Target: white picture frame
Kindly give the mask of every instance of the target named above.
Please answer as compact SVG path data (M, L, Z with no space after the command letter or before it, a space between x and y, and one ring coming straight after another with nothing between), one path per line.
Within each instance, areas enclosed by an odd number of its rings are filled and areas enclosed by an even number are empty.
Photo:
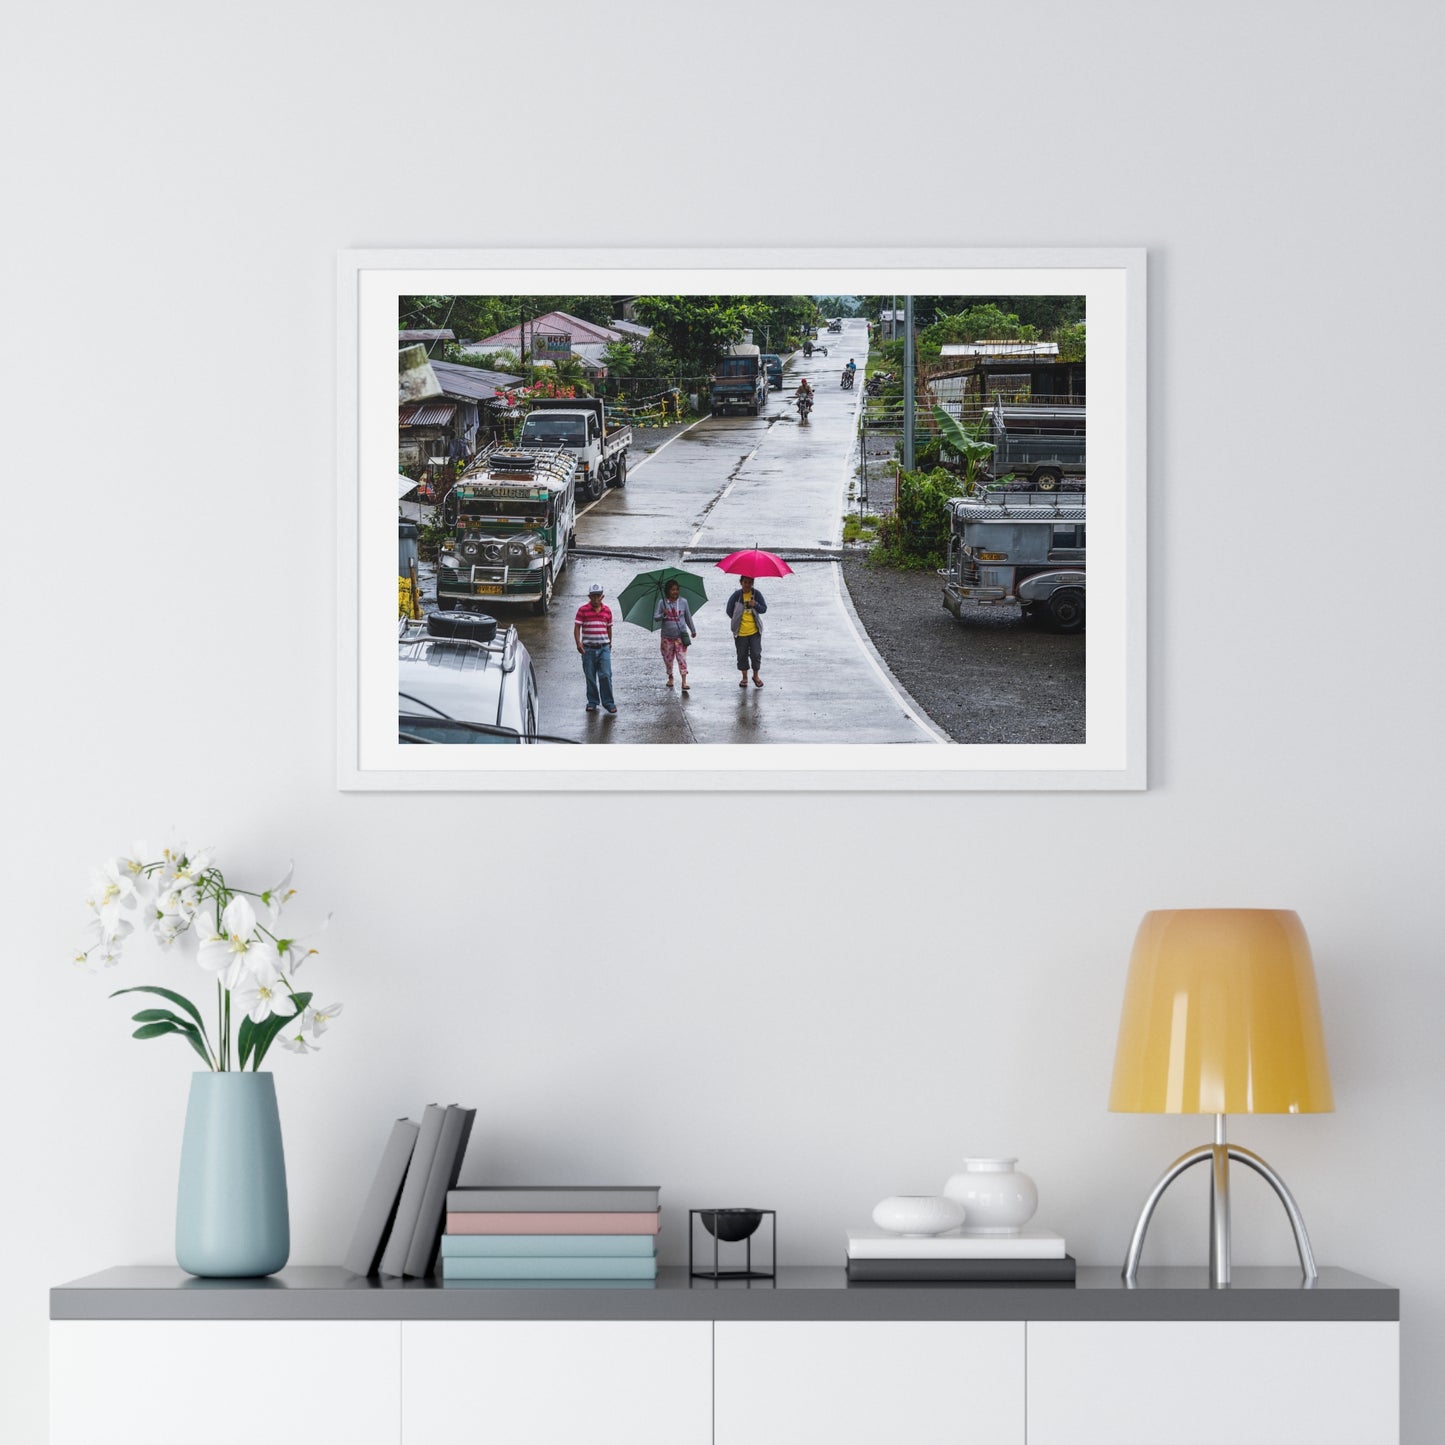
M337 781L342 790L441 791L791 790L834 791L1138 790L1147 787L1147 514L1146 252L1142 249L824 249L349 250L338 261L337 698ZM1088 301L1089 460L1119 484L1091 489L1085 742L1074 744L835 744L422 748L396 743L394 593L381 561L392 549L395 517L379 500L396 480L395 337L398 297L420 294L885 294L1085 295ZM939 734L921 718L920 731Z

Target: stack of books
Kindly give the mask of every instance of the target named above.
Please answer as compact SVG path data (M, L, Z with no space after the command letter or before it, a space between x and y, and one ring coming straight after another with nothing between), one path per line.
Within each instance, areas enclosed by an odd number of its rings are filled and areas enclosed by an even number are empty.
M444 1281L555 1280L654 1281L657 1273L656 1246L660 1223L660 1186L482 1186L451 1188L446 1197L446 1230L441 1242L441 1270Z
M400 1118L393 1125L343 1264L357 1275L380 1273L393 1276L426 1277L433 1272L440 1242L447 1193L457 1182L477 1110L456 1105L430 1104L419 1122Z
M1074 1283L1077 1262L1066 1252L1064 1237L1046 1230L1026 1228L1014 1234L969 1235L958 1230L927 1237L908 1237L872 1228L847 1231L847 1278L851 1282L1059 1283Z

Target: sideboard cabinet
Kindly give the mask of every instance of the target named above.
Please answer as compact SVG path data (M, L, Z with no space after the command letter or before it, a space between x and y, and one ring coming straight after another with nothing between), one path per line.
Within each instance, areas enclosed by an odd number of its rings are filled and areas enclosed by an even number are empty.
M1139 1288L1125 1289L1114 1270L1081 1270L1076 1287L847 1285L840 1269L781 1269L776 1284L689 1282L684 1270L663 1270L655 1287L441 1285L438 1281L365 1281L340 1270L296 1268L264 1281L196 1281L174 1269L113 1269L51 1291L51 1445L304 1445L745 1445L887 1445L920 1438L938 1445L1250 1445L1398 1445L1398 1291L1342 1270L1325 1270L1312 1290L1291 1270L1239 1270L1233 1289L1209 1290L1204 1270L1143 1270Z

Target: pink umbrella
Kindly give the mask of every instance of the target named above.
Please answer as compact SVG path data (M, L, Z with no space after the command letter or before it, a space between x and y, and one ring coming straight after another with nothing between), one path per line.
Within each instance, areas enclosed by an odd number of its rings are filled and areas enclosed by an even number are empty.
M793 569L780 556L754 548L735 552L719 561L716 566L726 573L755 578L766 577L780 577L792 574Z

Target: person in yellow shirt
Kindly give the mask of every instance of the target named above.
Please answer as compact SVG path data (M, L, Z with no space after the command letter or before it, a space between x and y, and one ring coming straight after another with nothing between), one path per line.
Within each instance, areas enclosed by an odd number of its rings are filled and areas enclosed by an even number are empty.
M750 669L754 685L759 688L764 685L760 675L761 655L762 616L767 610L767 604L760 591L755 588L753 577L740 577L741 586L729 598L726 608L735 642L738 668L741 674L739 688L746 688Z

